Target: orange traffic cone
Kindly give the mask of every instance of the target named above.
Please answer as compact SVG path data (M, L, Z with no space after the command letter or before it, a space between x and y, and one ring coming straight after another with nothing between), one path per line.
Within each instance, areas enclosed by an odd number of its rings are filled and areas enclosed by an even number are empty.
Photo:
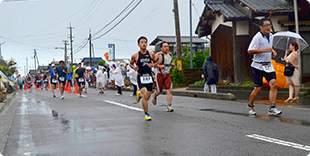
M37 91L38 87L37 89L37 84L35 84L35 88Z
M19 90L18 87L17 83L15 86L16 86L16 90Z
M58 89L58 85L56 84L55 83L56 88L54 89Z
M48 85L47 88L50 89L50 83L48 81Z
M76 82L75 86L75 90L74 94L79 94L77 82Z
M30 89L30 87L28 83L27 84L27 89Z
M68 90L68 82L66 80L66 83L64 91L67 92Z
M71 87L71 83L69 81L68 85L68 89L67 93L72 93Z
M24 90L27 90L27 87L25 81L24 84Z

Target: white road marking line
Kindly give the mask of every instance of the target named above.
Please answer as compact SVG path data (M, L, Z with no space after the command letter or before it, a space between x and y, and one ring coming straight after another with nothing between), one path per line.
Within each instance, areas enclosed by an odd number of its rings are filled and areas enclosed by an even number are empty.
M4 156L1 154L0 152L0 156Z
M145 110L138 108L134 107L119 103L111 101L106 100L103 102L105 102L119 106L130 109L143 112Z
M295 143L282 140L277 139L264 136L255 134L251 134L253 135L245 135L248 137L253 138L264 141L277 144L290 147L303 150L308 151L310 151L310 146L303 145ZM307 156L310 156L310 152L309 155Z
M306 156L310 156L310 152L309 154Z

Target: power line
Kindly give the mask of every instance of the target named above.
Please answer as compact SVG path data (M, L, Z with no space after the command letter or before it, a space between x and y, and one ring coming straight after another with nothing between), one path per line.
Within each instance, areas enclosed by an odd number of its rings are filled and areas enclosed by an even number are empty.
M153 13L154 13L157 8L161 5L164 0L163 0L155 7L154 8L143 20L140 20L142 21L137 24L138 25L133 26L135 27L133 28L124 35L123 36L123 37L130 33L131 32L135 29L143 22L146 20L144 19L146 19Z
M94 37L102 31L112 23L120 16L130 7L135 0L132 0L119 14L106 25L105 26L95 33L94 33L93 37L94 35Z
M104 0L101 1L101 2L95 10L88 18L86 17L88 16L84 17L88 19L85 20L83 21L78 25L81 25L85 23L91 19L91 16L92 18L94 14L98 11L102 4L103 4ZM95 6L96 6L97 2L96 2L92 9L91 9L92 11ZM90 11L89 13L91 13Z
M121 23L124 19L130 15L131 12L132 14L132 11L134 11L138 5L143 1L141 0L132 8L132 10L131 10L118 22L111 28L101 35L93 39L94 40L98 39L110 32L112 30Z

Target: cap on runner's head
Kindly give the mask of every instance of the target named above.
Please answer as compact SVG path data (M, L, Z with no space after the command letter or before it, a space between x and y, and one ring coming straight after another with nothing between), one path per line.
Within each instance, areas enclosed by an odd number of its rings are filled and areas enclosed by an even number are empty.
M52 64L51 67L55 67L55 64Z

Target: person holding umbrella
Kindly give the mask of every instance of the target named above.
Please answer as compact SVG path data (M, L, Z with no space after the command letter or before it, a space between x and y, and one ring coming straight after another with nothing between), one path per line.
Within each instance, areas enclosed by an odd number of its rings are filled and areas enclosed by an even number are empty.
M254 36L249 46L248 51L249 54L253 54L253 61L251 65L254 83L255 84L254 89L250 95L248 107L250 115L256 115L256 112L254 108L254 102L257 96L260 92L263 86L263 77L265 77L268 82L270 86L269 97L270 103L270 107L268 111L268 115L278 115L283 113L276 108L275 101L276 103L277 94L276 73L271 62L271 58L276 56L277 52L273 50L272 46L273 40L273 35L270 33L271 29L271 21L268 19L262 19L259 24L260 31Z
M295 68L294 72L292 76L286 76L286 81L288 85L289 83L289 96L287 100L285 100L286 103L297 102L298 104L299 100L299 92L300 88L299 81L299 76L298 59L298 54L297 52L298 48L298 44L297 42L293 42L290 44L289 51L288 49L284 58L285 62L288 64L289 64ZM295 98L293 98L293 94L295 90Z

